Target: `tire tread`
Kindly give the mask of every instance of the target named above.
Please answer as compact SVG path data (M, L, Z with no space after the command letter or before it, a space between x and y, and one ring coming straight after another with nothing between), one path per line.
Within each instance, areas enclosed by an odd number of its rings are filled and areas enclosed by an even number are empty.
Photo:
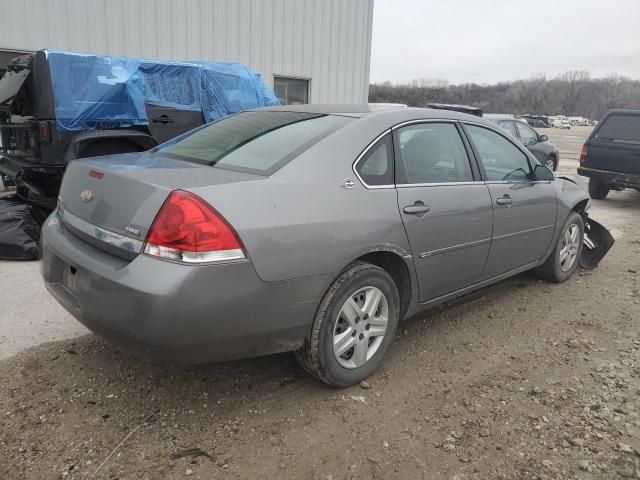
M336 294L343 284L358 273L364 270L378 270L388 277L391 283L395 285L392 279L385 270L377 266L361 261L356 261L347 266L338 276L325 294L317 310L311 330L303 345L299 350L295 351L295 356L297 360L306 372L326 383L333 386L343 386L335 383L327 374L320 361L319 340L327 310L331 307L331 303ZM392 331L388 333L395 336L395 331Z

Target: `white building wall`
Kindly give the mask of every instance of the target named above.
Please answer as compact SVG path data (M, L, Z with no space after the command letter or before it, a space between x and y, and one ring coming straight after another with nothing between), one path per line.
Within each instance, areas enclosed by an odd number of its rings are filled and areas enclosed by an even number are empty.
M14 50L35 50L45 48L90 53L164 60L199 60L239 62L262 74L267 84L273 89L273 75L310 78L310 103L366 103L368 95L373 0L0 0L0 16L3 20L0 30L0 49Z

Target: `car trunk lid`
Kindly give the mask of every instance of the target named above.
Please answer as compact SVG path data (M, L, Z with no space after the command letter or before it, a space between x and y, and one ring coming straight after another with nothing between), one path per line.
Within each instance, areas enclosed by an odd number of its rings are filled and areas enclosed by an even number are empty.
M166 157L158 153L132 153L127 154L72 161L68 166L61 187L59 199L59 215L66 226L76 234L97 247L116 255L130 259L140 253L145 238L159 210L171 192L175 190L187 190L198 187L262 179L262 176L191 163Z

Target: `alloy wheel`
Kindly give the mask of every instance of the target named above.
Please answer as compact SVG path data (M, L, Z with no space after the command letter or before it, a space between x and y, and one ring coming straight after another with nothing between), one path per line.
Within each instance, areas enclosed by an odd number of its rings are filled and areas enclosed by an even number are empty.
M568 227L563 236L559 257L560 267L563 272L566 272L571 269L575 262L579 248L579 240L580 242L579 233L580 231L578 225L573 224Z
M376 352L379 348L387 331L389 312L389 308L387 298L381 290L371 285L358 290L348 297L338 314L333 333L333 352L338 363L344 368L351 369L363 366Z

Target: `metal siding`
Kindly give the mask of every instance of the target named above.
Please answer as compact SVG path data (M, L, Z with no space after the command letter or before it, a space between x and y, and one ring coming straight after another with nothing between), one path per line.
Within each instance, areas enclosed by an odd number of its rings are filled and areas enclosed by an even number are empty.
M262 74L267 84L273 88L273 75L281 75L310 79L310 101L314 103L362 103L367 102L373 13L373 0L54 0L0 0L0 10L4 18L28 19L28 29L24 22L6 21L0 30L0 49L31 50L46 48L92 53L166 60L188 60L237 61Z

